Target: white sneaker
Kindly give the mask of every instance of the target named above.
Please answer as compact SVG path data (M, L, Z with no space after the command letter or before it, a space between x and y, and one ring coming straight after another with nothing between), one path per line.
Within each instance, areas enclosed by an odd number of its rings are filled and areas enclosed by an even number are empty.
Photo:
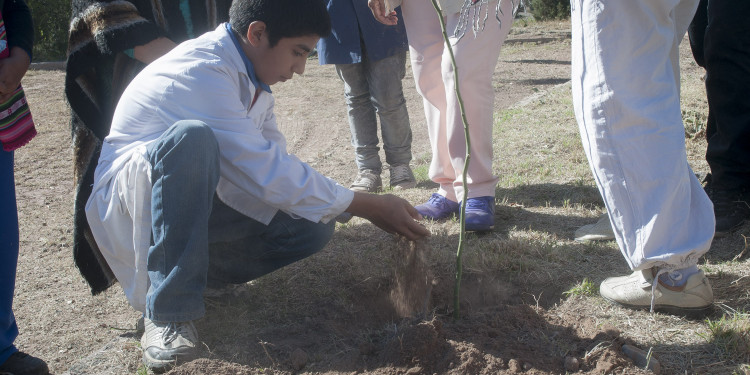
M399 190L410 189L416 187L416 181L412 171L408 164L400 164L398 165L392 166L389 168L390 176L390 184L391 188L395 190Z
M355 181L351 184L350 189L354 191L365 192L373 193L378 192L382 189L382 181L379 172L374 170L368 169L364 169L359 171Z
M168 322L166 323L156 322L144 317L144 333L141 340L141 345L143 352L142 360L145 366L149 369L155 372L163 372L168 370L175 365L178 360L182 362L188 360L195 358L198 351L197 345L198 341L198 337L197 332L192 322Z
M599 241L614 240L615 236L609 219L608 214L604 213L595 224L591 224L585 225L576 230L574 235L576 241L582 242L589 241Z
M701 270L689 276L685 285L678 290L672 290L654 280L653 270L651 268L634 272L628 276L607 278L600 284L600 295L607 300L615 304L632 309L643 309L647 310L652 307L652 297L653 299L653 310L681 316L702 317L711 311L713 303L713 293L708 280Z

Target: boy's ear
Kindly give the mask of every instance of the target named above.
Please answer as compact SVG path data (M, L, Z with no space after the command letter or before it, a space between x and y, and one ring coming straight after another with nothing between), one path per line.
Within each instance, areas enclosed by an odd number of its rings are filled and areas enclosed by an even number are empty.
M256 47L260 45L263 35L266 29L266 24L262 21L253 21L248 28L246 37L250 44Z

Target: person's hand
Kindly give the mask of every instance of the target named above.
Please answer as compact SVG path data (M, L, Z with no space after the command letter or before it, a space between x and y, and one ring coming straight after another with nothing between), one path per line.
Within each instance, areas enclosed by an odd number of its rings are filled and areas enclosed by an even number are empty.
M18 87L30 64L30 58L26 51L19 47L13 47L10 51L10 55L6 58L0 60L0 103L5 103L12 95Z
M404 236L410 240L416 240L430 235L430 232L416 220L422 219L414 207L405 200L390 194L380 195L356 192L354 198L347 211L357 216L363 217L388 233L396 233Z
M380 22L386 25L396 25L398 22L398 18L395 11L392 11L388 14L386 14L386 8L385 10L384 0L368 0L368 6L371 10L375 19ZM418 1L424 1L420 0Z

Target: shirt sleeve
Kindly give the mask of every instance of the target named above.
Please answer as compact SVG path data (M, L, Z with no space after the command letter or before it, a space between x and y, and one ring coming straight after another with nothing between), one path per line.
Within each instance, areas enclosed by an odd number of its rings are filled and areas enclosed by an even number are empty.
M6 27L8 43L9 48L15 47L19 47L28 53L30 60L33 56L33 50L34 30L31 12L26 3L22 0L5 0L2 11L2 17Z

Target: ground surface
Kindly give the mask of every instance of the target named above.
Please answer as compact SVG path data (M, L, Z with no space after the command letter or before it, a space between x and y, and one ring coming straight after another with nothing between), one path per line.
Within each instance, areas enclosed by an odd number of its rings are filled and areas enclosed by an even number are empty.
M594 221L603 209L580 146L569 94L570 35L567 23L518 22L505 45L493 80L496 91L495 168L501 179L496 192L497 224L494 233L467 236L459 320L452 319L454 256L459 234L457 221L426 223L434 235L416 245L397 240L358 218L338 227L332 243L318 254L256 281L206 298L208 314L196 323L204 343L204 358L175 368L173 374L281 374L304 373L341 374L487 374L505 373L558 374L567 372L636 374L644 372L622 353L623 343L652 351L664 374L741 372L748 362L745 341L722 342L710 322L628 311L608 305L585 285L598 285L605 277L629 272L614 243L584 244L571 241L575 228ZM68 115L63 93L63 71L31 70L24 83L40 134L31 144L16 153L16 179L21 237L15 311L21 332L16 345L47 360L54 374L143 374L135 322L139 316L127 304L118 286L93 297L73 264L71 247L73 183ZM340 81L331 67L310 59L305 76L274 87L279 125L288 137L289 151L345 185L356 175ZM717 303L713 321L728 317L748 322L739 312L746 310L749 267L744 260L731 260L745 248L748 227L717 241L701 263L714 287ZM706 172L699 126L705 119L705 95L701 92L700 71L683 47L683 83L686 124L699 135L687 138L689 159L696 172ZM409 73L404 82L414 135L412 164L419 180L418 188L397 194L418 205L436 188L425 175L430 156L421 103Z

